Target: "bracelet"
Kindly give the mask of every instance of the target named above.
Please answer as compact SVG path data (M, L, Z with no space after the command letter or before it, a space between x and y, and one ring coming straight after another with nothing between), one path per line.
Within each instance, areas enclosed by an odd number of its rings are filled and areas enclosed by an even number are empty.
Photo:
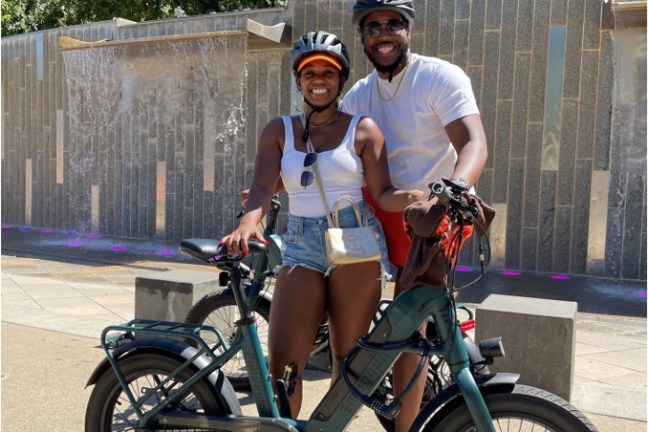
M461 177L457 177L449 179L451 182L458 186L464 187L466 189L470 189L470 185L469 185L468 181Z
M413 195L414 190L408 190L407 193L407 197L408 205L412 204L414 201L414 193Z

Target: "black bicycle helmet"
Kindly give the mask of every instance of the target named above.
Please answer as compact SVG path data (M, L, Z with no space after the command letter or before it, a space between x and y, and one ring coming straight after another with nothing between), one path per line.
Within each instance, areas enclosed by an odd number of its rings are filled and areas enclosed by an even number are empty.
M292 68L294 73L297 74L299 65L304 58L319 53L324 53L335 58L340 62L341 68L340 72L346 81L349 77L350 71L350 59L347 50L345 46L336 35L323 31L308 32L297 40L292 51Z
M412 28L416 16L413 1L409 0L356 0L353 9L352 22L360 32L364 18L369 14L378 10L393 10L397 12L407 19L410 28Z

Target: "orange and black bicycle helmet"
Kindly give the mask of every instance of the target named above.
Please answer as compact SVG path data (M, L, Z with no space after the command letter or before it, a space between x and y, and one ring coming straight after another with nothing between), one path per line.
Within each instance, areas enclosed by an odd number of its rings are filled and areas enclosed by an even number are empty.
M300 37L295 43L292 53L292 66L293 72L297 75L304 64L304 60L309 57L319 54L326 55L336 60L336 64L339 68L341 74L346 81L349 77L350 71L350 59L346 47L336 35L325 31L319 31L315 32L309 32Z

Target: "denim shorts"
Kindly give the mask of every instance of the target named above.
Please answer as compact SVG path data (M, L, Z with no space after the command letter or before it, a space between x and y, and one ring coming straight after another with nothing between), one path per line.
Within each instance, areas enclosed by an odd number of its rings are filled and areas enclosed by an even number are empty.
M328 275L333 268L328 262L326 257L325 236L328 225L326 216L313 218L309 217L301 217L289 214L288 218L287 229L282 242L282 266L300 266ZM381 272L384 280L391 278L386 269L390 269L386 245L382 228L372 211L367 211L367 218L368 223L378 235L381 252ZM341 209L338 213L339 225L343 228L349 228L358 226L354 210L351 206ZM364 211L364 200L358 204L362 215Z

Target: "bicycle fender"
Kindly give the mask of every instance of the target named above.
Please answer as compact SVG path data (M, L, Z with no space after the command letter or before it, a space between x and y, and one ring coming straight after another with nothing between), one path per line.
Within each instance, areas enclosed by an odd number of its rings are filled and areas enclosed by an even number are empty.
M415 431L420 430L427 423L428 419L435 418L445 418L444 411L453 409L458 402L462 395L456 383L452 385L443 390L438 394L426 405L420 411L412 425L410 430ZM481 392L484 393L486 388L490 390L496 387L509 387L515 385L521 376L516 373L497 373L490 375L475 375L474 378L477 385Z
M157 352L162 354L171 355L179 359L189 359L193 357L198 350L197 349L179 341L166 338L148 338L146 339L139 339L123 345L117 348L113 352L113 356L117 359L140 354L144 352ZM227 406L233 415L241 415L241 407L239 401L231 384L225 375L218 368L206 377L217 393L221 396L223 404ZM103 374L112 367L108 359L104 358L95 369L88 380L86 386L94 385ZM201 370L210 364L207 356L204 355L197 358L193 361L194 366Z

